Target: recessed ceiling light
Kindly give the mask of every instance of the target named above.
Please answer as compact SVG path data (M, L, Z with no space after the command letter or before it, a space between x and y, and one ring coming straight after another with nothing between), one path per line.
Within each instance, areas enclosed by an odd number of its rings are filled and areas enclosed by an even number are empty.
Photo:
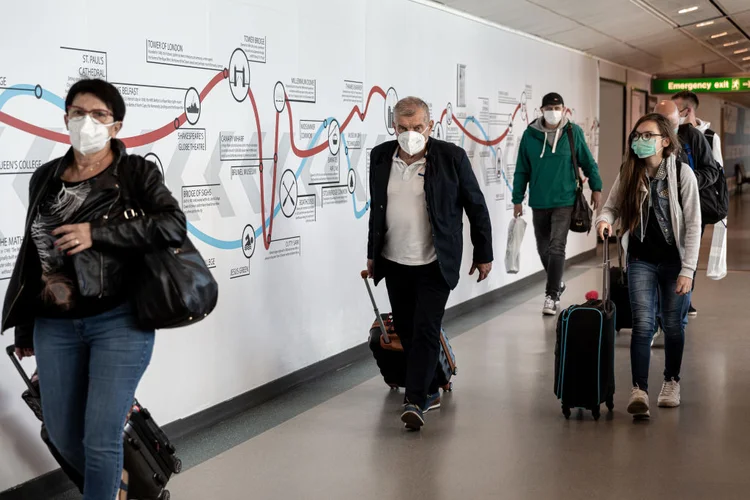
M745 53L749 51L750 51L750 49L749 48L746 48L742 49L734 51L734 54L740 54Z
M736 45L740 43L739 39L734 41L725 43L726 44L723 44L724 47L728 47Z
M711 38L714 39L722 37L728 35L728 32L724 32L712 35Z
M714 21L705 21L707 22L703 22L696 25L696 27L700 28L702 27L709 26L714 24Z
M678 13L679 14L683 14L693 12L697 10L698 10L699 7L697 6L693 6L691 7L679 10Z

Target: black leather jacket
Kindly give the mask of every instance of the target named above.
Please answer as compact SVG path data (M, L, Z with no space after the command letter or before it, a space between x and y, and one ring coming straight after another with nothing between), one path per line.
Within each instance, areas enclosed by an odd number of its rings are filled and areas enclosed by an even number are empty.
M470 233L473 246L473 261L477 263L488 263L493 261L491 222L485 200L465 151L454 144L430 138L427 143L425 175L425 194L435 249L442 274L452 290L458 284L463 248L463 212L465 211L470 223ZM397 141L389 141L374 148L371 153L370 187L371 197L367 254L369 259L375 259L374 270L376 284L383 278L382 251L385 243L387 192L393 157L398 147Z
M75 270L79 292L84 297L114 297L126 293L134 263L139 255L153 249L180 246L187 236L186 219L177 201L165 185L159 167L140 156L127 154L124 144L118 140L112 140L114 159L109 176L92 191L69 224L90 222L93 247L73 256L72 261ZM15 327L16 347L32 347L33 325L41 281L41 266L37 250L30 236L30 229L40 204L49 194L50 181L55 177L59 178L72 160L72 147L64 157L54 160L38 168L31 178L29 186L29 207L26 218L24 238L5 297L0 332ZM134 208L129 200L134 200L146 215L135 218L130 217Z

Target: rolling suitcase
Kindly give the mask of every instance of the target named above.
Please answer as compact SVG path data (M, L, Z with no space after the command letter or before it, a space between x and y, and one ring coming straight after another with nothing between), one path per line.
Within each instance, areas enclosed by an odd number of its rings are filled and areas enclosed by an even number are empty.
M182 471L182 462L175 454L175 449L165 434L152 419L148 411L135 401L123 430L124 450L124 467L128 472L128 498L135 500L170 500L171 494L165 487L170 477ZM50 440L44 425L38 379L33 376L29 377L14 354L16 348L12 345L6 348L6 352L27 386L21 397L42 423L41 437L62 469L80 491L83 492L83 476L61 456Z
M397 390L401 387L405 387L406 371L406 356L399 338L394 326L392 313L380 314L369 284L367 271L362 271L361 276L365 283L376 316L369 333L368 343L386 384L393 390ZM452 379L457 373L456 358L445 331L441 329L440 343L441 347L439 357L437 372L438 381L441 388L445 391L452 391L453 386Z
M603 299L590 300L580 305L573 305L562 312L558 318L555 354L555 378L554 391L562 405L562 411L566 419L570 417L572 408L582 408L591 411L595 421L600 417L600 406L603 401L611 412L614 407L613 398L615 390L614 371L615 337L615 307L610 298L609 276L609 248L605 243L604 248L603 286Z
M629 294L629 289L627 271L623 264L623 258L621 241L619 237L617 239L618 259L619 267L610 267L611 300L615 306L616 316L615 327L617 333L622 329L632 329L632 312Z

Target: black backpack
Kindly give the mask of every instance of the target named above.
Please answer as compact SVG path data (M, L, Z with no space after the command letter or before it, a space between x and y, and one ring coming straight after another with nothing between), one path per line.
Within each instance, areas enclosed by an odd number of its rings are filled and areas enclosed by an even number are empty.
M702 220L704 225L712 225L721 221L726 218L729 210L729 193L723 166L717 163L720 169L720 174L716 182L712 185L700 189L699 192ZM689 163L694 169L694 162L692 152L690 147L686 141L683 145L685 148ZM713 140L715 132L707 128L705 136L711 150L713 149Z

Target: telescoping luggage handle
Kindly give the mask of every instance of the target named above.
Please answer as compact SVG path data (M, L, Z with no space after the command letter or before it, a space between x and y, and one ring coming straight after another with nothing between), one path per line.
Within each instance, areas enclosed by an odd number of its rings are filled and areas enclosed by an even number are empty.
M370 273L366 270L361 271L361 276L365 283L376 317L378 323L381 331L381 336L383 343L387 344L391 343L389 336L388 336L386 327L383 321L370 286L368 279Z
M11 359L12 362L24 381L30 393L34 397L40 397L36 388L35 388L27 374L21 365L15 354L15 345L11 345L6 348L6 352Z
M610 267L609 244L609 238L610 234L609 229L605 229L603 235L604 244L603 245L603 283L602 298L604 307L606 311L609 311L610 295Z

